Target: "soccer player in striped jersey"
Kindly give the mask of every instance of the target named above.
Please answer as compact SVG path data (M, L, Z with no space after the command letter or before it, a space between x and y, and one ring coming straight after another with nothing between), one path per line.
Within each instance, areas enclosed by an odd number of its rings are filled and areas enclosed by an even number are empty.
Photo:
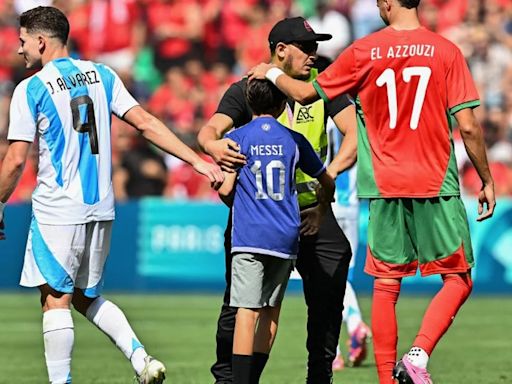
M346 325L349 337L348 344L347 365L351 367L360 366L367 356L367 346L371 333L370 329L363 320L356 293L351 283L353 278L359 242L359 200L357 196L356 180L357 166L355 165L338 175L335 179L336 188L335 193L335 200L332 204L333 212L339 225L345 234L351 246L352 256L349 267L346 289L343 304L343 321ZM338 152L345 137L334 125L330 119L327 126L329 138L331 155ZM333 362L333 371L338 371L343 369L345 365L340 346L338 344L336 357ZM329 164L328 170L337 168L336 159Z
M0 238L4 237L3 206L14 189L21 174L32 142L39 138L39 159L38 184L32 199L33 212L20 285L39 288L41 295L45 357L50 383L71 383L71 356L74 339L73 322L70 310L71 305L108 336L131 362L139 383L162 383L165 376L165 368L162 363L148 355L123 313L116 305L100 296L104 265L109 251L114 209L114 197L112 188L111 117L112 112L139 130L144 137L165 151L174 155L193 165L195 170L207 176L216 187L224 179L220 168L203 161L156 118L145 111L129 93L115 72L103 65L92 62L70 59L66 45L69 32L69 23L62 11L52 7L37 7L20 15L20 46L18 53L24 57L27 69L43 69L21 82L15 89L11 103L8 139L10 143L0 174Z
M232 230L231 251L232 255L230 301L229 305L237 310L234 333L232 363L233 383L238 384L258 383L264 365L260 367L262 354L267 359L276 335L281 304L294 261L297 257L300 231L306 235L316 235L317 227L301 227L295 180L295 172L297 167L320 182L321 188L318 197L320 201L327 204L333 199L334 183L311 145L303 135L285 127L276 120L284 110L287 97L267 80L255 80L247 86L246 97L254 116L253 121L225 135L239 145L240 153L246 157L247 163L238 169L237 173L226 173L226 178L219 191L225 202L232 200Z
M488 165L482 130L472 110L480 104L478 94L461 51L454 44L420 25L417 10L420 0L376 0L380 15L389 27L356 41L310 84L290 78L280 69L268 64L260 64L250 71L251 79L267 78L275 83L280 89L303 105L321 97L326 101L342 93L350 93L356 101L358 124L358 171L357 186L359 196L371 199L367 254L365 271L375 277L372 311L372 329L376 362L380 384L392 384L395 377L400 383L429 384L432 380L427 370L427 363L436 345L450 326L457 313L472 291L471 269L474 263L465 208L461 200L452 136L451 115L456 119L468 154L482 182L478 209L480 221L491 218L495 207L494 183ZM419 267L422 276L441 274L443 285L426 310L420 329L408 353L395 364L397 357L397 323L395 309L403 277L414 275Z

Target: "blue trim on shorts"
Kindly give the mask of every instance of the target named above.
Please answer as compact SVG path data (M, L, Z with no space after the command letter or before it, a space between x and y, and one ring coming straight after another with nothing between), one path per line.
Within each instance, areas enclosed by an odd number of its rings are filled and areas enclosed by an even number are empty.
M74 289L74 282L52 253L45 241L40 231L35 217L33 215L30 229L32 233L32 253L39 270L50 287L59 292L64 293L73 293Z
M101 295L101 291L103 287L103 275L100 280L96 285L97 286L89 287L83 290L84 296L94 299L100 296Z

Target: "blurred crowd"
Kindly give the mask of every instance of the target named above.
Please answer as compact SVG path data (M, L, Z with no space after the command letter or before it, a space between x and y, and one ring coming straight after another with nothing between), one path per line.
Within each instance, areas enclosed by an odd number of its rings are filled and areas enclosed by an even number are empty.
M53 0L0 0L0 142L0 163L6 151L9 102L14 86L28 74L23 67L23 60L17 54L18 44L17 14L37 5L54 5L66 13L71 22L70 45L73 57L103 62L116 70L134 96L153 113L160 118L183 140L198 151L196 136L199 129L215 111L220 98L229 85L245 74L253 65L269 59L267 36L273 24L284 17L301 15L307 18L315 31L332 33L334 39L320 44L318 53L332 59L355 39L362 37L383 26L374 0ZM485 133L489 157L498 195L512 195L512 0L421 0L420 14L423 24L453 41L462 49L480 92L482 104L476 111ZM119 201L148 195L161 195L176 199L217 199L206 178L197 175L181 161L165 155L142 140L134 129L114 118L113 128L114 188ZM481 187L478 176L468 160L460 136L455 129L456 152L464 194L475 195ZM33 153L11 202L28 200L36 183L37 145L33 145Z

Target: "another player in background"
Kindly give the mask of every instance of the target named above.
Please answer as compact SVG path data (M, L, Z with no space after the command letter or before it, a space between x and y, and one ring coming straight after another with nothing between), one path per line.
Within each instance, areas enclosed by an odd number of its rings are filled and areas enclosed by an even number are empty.
M307 104L321 97L326 101L348 91L356 101L358 124L358 196L370 199L370 217L368 231L368 248L365 271L375 277L372 311L372 329L376 362L380 384L392 384L395 377L401 383L427 384L433 382L426 368L430 355L472 290L471 269L474 264L466 212L461 199L451 134L450 115L456 118L468 154L482 181L478 210L480 221L492 217L495 206L494 183L488 165L482 130L472 110L479 105L478 94L462 54L455 45L442 37L420 26L417 11L419 0L377 0L381 18L390 26L353 43L335 61L310 84L291 78L275 66L262 63L250 71L251 79L267 78L300 103ZM414 275L418 267L422 275L441 274L443 286L431 302L423 318L422 324L409 352L397 362L397 323L395 309L403 277Z
M328 166L327 171L335 180L336 187L335 200L332 204L332 209L339 226L343 231L349 241L352 253L352 257L350 261L346 289L343 304L343 320L347 326L349 336L348 345L347 365L353 367L361 365L367 355L367 342L372 333L369 328L362 320L362 316L354 289L351 283L353 276L359 240L359 201L357 197L356 178L356 164L341 173L340 169L339 160L345 157L346 146L342 151L342 144L345 136L336 126L330 117L326 124L329 146L327 162ZM345 365L340 346L338 344L336 356L332 365L333 371L341 371ZM328 57L318 56L315 62L315 66L321 74L332 62ZM292 277L301 278L293 275L297 271L292 271ZM341 155L336 159L335 154Z
M351 367L360 366L367 356L367 343L371 335L370 329L363 320L356 294L351 283L353 277L359 243L359 200L357 196L356 179L357 166L355 165L338 175L335 181L336 187L335 200L332 204L332 208L337 221L349 241L352 252L352 257L350 262L347 283L343 305L343 321L346 325L349 338L348 343L347 365ZM341 146L343 136L330 120L328 123L328 131L331 153L335 153ZM336 358L333 362L333 371L343 370L345 364L340 346L338 345Z
M132 329L124 314L116 305L100 296L105 261L109 252L112 227L115 214L112 184L111 137L111 113L115 114L139 130L145 138L164 150L192 164L197 171L204 174L217 186L224 179L220 168L205 162L192 150L184 144L161 122L138 105L115 73L108 67L93 62L70 59L66 45L70 28L66 16L55 7L37 7L20 15L20 46L18 53L24 56L26 69L42 68L38 73L22 81L15 89L11 103L8 139L10 144L0 172L0 239L4 238L3 207L19 181L32 142L39 137L39 155L38 185L32 196L33 212L20 285L39 288L43 313L43 332L46 363L50 382L54 384L71 383L71 358L74 341L74 327L70 309L71 305L108 336L130 361L139 383L162 383L165 377L165 367L161 362L149 356Z
M327 204L333 199L334 183L309 142L300 134L285 127L276 120L285 108L287 97L267 80L257 80L248 85L246 92L247 101L254 114L251 122L225 135L238 144L248 162L234 173L226 173L226 178L219 191L224 200L232 199L231 211L233 227L231 250L232 256L230 306L237 309L234 335L232 365L234 384L257 384L263 370L256 366L259 362L258 355L268 357L276 336L281 305L293 264L297 256L300 231L300 216L295 183L295 171L298 166L307 174L317 179L322 187L322 193L317 196ZM304 235L314 235L318 228L312 228Z
M342 306L351 252L349 243L337 223L330 205L318 204L315 191L316 181L298 169L296 176L299 205L301 209L302 230L319 227L318 234L311 236L301 236L296 267L302 277L304 294L308 313L307 322L307 338L308 360L307 383L328 384L332 382L332 362L335 357L342 319ZM313 147L321 159L325 162L327 151L326 119L330 116L341 131L347 135L343 145L344 149L336 155L336 170L333 166L331 175L335 175L354 164L356 157L355 109L346 96L341 96L326 103L321 100L311 104L300 104L289 99L285 110L278 120L284 125L303 134ZM245 99L246 77L230 87L225 93L216 112L198 134L198 140L203 149L226 170L232 169L241 164L245 164L245 157L238 152L239 146L231 139L221 137L229 130L246 124L252 119L252 112ZM298 79L313 80L318 72L313 68L318 42L330 39L330 35L316 33L302 17L282 19L274 26L269 35L269 45L271 52L271 62L278 66L291 76ZM229 306L231 255L229 247L231 230L229 222L225 234L226 258L226 289L217 329L217 360L211 368L217 384L232 383L231 362L233 335L236 309ZM265 356L260 356L261 360L258 366L264 367L266 361Z

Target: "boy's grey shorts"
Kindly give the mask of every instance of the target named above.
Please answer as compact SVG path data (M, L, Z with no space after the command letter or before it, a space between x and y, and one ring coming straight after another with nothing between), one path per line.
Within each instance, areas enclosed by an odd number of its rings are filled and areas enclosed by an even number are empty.
M287 285L289 277L294 265L294 260L280 258L272 256L259 254L239 253L233 255L231 274L231 282L230 307L253 308L261 308L267 306L276 307L282 302Z

